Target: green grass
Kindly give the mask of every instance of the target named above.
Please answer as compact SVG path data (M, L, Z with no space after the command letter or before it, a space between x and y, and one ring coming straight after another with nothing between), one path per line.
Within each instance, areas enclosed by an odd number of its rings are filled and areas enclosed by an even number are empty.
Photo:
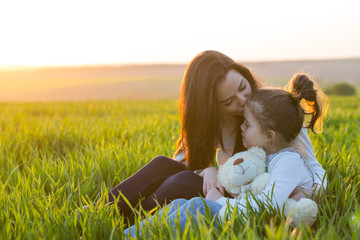
M83 213L83 217L78 222L74 210L86 204L91 204L104 197L111 188L135 172L155 156L160 155L171 156L175 148L175 142L180 129L176 101L106 101L100 102L26 103L0 103L0 175L0 239L80 239L123 239L124 221L113 207L99 206L96 212L92 209ZM199 230L190 222L185 233L180 233L179 226L173 229L168 227L166 219L160 217L152 224L145 228L144 239L165 239L170 238L199 239L217 238L230 239L237 237L241 239L296 239L300 238L345 239L356 239L360 237L360 161L360 97L337 98L333 97L323 133L317 136L310 134L319 161L328 172L328 187L319 202L319 217L311 229L303 227L291 229L285 221L273 211L269 213L254 214L246 221L238 216L216 229L212 217L200 218Z

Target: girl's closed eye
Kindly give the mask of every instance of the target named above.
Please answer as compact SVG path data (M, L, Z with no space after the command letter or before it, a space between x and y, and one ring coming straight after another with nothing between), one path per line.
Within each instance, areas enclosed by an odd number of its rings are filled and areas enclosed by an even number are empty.
M249 124L247 120L244 120L244 125L246 128L250 125Z

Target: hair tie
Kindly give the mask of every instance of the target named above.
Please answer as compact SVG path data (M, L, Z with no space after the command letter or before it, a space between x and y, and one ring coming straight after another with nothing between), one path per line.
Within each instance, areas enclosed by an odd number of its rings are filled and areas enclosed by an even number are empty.
M296 103L299 104L299 103L303 97L298 93L296 92L292 89L289 95L292 100Z

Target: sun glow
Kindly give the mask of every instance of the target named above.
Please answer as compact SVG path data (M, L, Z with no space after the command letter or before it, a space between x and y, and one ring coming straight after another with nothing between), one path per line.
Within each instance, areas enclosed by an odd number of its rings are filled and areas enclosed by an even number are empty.
M214 49L222 51L239 60L299 59L348 57L360 56L358 44L360 40L359 26L360 18L357 12L360 5L358 1L345 0L340 4L334 1L313 1L307 0L297 3L290 1L194 1L117 1L20 1L16 0L0 2L0 25L2 34L0 42L0 66L24 66L75 65L121 63L168 62L187 62L197 53L206 49Z

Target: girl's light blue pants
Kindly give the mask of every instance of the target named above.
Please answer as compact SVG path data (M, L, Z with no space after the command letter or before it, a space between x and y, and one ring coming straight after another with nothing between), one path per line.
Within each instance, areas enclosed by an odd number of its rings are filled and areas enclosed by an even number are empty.
M175 220L178 220L182 229L184 229L186 223L189 219L187 218L191 217L196 224L196 215L199 213L205 216L206 209L211 212L213 216L219 212L222 206L217 203L200 197L196 197L189 200L185 199L177 199L168 205L167 204L168 209L167 216L169 221L171 225L175 226ZM130 232L130 236L135 237L136 232L135 229L135 225L134 225L124 231L126 237ZM140 223L139 230L141 236L141 228L145 221L152 223L153 217L144 220ZM159 211L159 215L164 214L163 209ZM179 208L179 213L176 212ZM216 220L215 223L216 225Z

